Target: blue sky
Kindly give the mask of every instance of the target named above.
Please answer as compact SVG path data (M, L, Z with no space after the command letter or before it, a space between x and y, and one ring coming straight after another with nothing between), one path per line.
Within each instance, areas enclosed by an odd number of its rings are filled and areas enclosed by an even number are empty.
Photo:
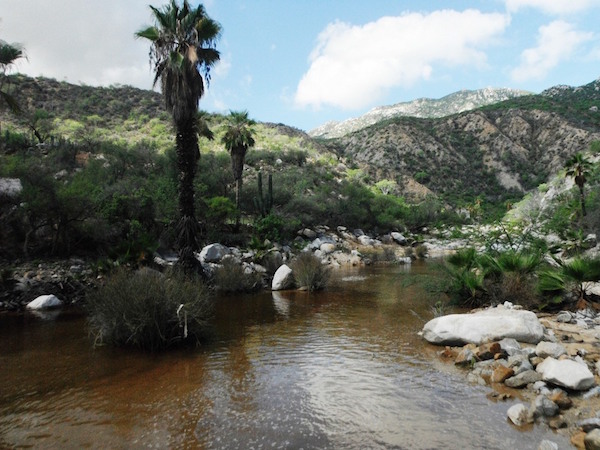
M309 131L330 120L342 120L363 114L373 107L407 101L423 97L439 98L459 90L489 87L510 87L536 92L558 84L579 85L586 84L600 77L600 0L441 0L437 1L373 0L208 0L203 3L211 17L221 23L224 31L217 45L222 60L215 69L206 96L200 101L201 110L226 113L230 110L248 110L252 118L261 121L279 122ZM0 40L23 43L28 58L19 62L18 71L35 76L42 75L74 83L93 85L127 84L146 89L151 88L152 76L148 62L148 43L133 38L134 31L152 23L148 3L159 7L165 0L0 0Z

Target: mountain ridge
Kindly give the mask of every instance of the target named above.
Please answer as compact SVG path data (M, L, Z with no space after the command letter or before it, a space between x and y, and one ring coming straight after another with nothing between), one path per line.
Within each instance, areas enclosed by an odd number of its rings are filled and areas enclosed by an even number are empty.
M420 98L411 101L376 107L361 116L339 122L333 121L328 122L308 132L309 136L323 138L336 138L372 125L380 121L400 116L406 116L422 118L439 118L459 113L525 95L531 95L531 92L508 88L487 88L472 90L463 90L455 92L438 99L426 98Z

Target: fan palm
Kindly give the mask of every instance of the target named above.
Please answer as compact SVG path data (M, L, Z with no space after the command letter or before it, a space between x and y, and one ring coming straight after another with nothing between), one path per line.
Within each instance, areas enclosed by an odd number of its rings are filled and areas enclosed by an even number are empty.
M245 158L247 150L255 145L254 135L255 131L252 127L256 122L248 118L248 111L230 111L225 133L222 138L222 142L230 153L234 180L236 184L236 207L239 212L242 183L242 177Z
M584 186L591 167L591 162L580 153L576 153L566 164L566 177L573 177L575 183L578 187L580 192L580 197L582 216L586 216L585 197Z
M220 58L219 52L214 48L221 31L220 25L209 17L202 5L192 9L187 0L180 6L176 0L172 0L160 9L150 6L156 23L137 32L135 36L151 40L150 61L155 72L154 85L159 81L167 109L172 115L176 131L176 147L178 175L179 212L178 241L180 264L188 269L197 265L193 252L199 248L196 236L197 224L194 205L194 180L200 155L198 145L199 124L198 119L198 104L210 80L210 70Z
M24 57L23 51L20 45L16 44L10 44L4 41L0 40L0 100L7 105L13 112L18 113L20 109L16 101L4 88L4 86L7 80L7 72L15 63L17 59Z

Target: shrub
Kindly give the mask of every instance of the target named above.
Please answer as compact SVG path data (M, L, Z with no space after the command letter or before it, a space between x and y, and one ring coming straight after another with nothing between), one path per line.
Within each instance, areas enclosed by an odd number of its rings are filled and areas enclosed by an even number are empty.
M215 272L215 283L218 289L225 292L250 292L258 290L262 287L262 276L257 272L246 273L241 264L240 264L232 258L225 258Z
M297 286L307 289L309 291L319 290L325 288L330 278L330 270L322 264L320 259L313 254L308 252L302 252L292 261L291 266Z
M202 282L197 279L187 278L177 271L172 271L164 275L149 269L133 272L121 269L113 274L103 287L91 294L87 304L90 330L95 339L95 345L107 344L155 351L186 343L198 343L207 337L212 306L208 296L208 291Z

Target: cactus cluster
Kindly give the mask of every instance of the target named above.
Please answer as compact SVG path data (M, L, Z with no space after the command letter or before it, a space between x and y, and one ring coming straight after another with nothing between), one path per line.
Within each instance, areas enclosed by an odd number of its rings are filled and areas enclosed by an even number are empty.
M253 199L255 208L258 212L263 218L270 214L273 205L272 184L272 176L270 173L268 176L268 187L267 192L265 196L263 196L262 173L258 172L257 182L258 186L258 195Z

